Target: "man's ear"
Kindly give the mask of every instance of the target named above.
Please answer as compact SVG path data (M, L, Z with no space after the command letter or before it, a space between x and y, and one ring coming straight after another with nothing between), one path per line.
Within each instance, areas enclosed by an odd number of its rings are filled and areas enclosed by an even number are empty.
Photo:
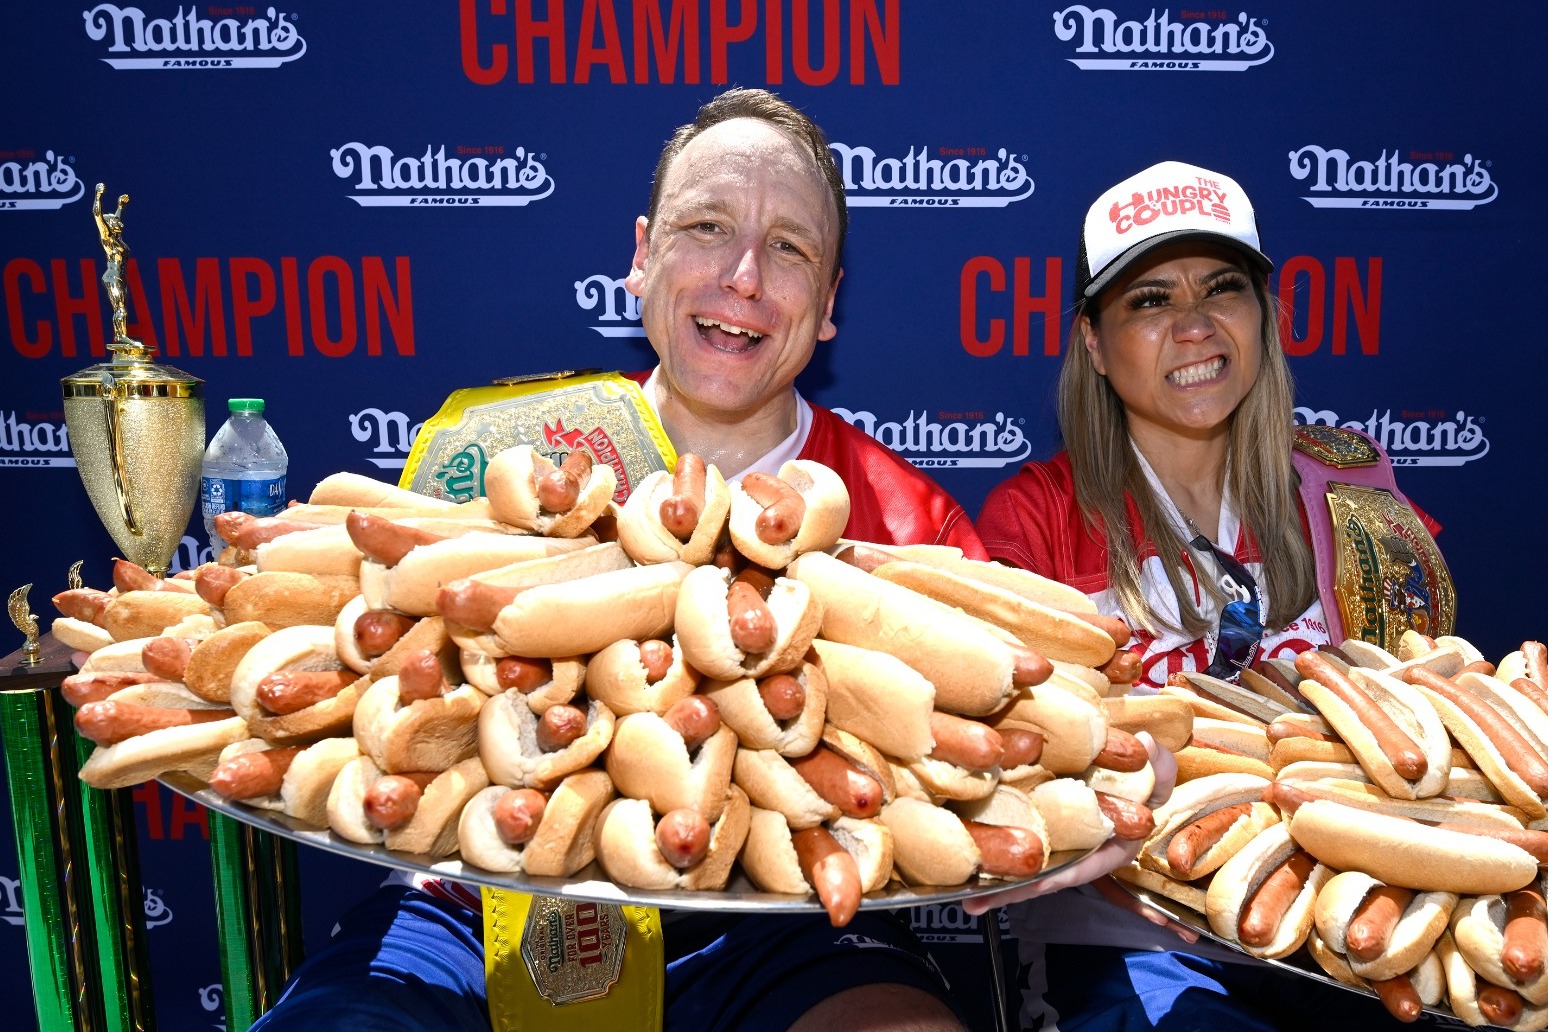
M823 317L816 339L820 341L827 341L836 336L837 328L832 320L832 316L839 284L843 275L843 270L839 269L828 289Z
M649 247L648 220L643 214L637 218L635 225L636 247L631 263L631 268L624 282L626 290L637 296L643 296L645 268L648 256Z
M1106 372L1100 349L1100 341L1097 332L1088 315L1083 314L1078 317L1078 325L1090 362L1097 373L1105 376Z

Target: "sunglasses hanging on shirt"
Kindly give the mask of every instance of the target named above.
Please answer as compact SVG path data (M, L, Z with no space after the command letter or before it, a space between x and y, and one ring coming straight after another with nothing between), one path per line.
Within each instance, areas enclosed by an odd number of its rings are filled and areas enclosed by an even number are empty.
M1257 657L1265 630L1261 617L1261 593L1254 577L1233 555L1219 548L1204 535L1192 520L1188 518L1187 523L1194 536L1188 544L1198 553L1212 557L1218 570L1217 584L1226 601L1222 608L1214 656L1205 673L1218 678L1236 680L1240 670L1252 665Z

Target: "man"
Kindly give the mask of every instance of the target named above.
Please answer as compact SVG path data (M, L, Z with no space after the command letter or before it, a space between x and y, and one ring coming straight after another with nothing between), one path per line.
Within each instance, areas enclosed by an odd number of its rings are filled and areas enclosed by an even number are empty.
M762 90L731 90L712 101L670 140L657 166L649 210L636 224L636 249L626 286L642 299L642 321L660 364L645 380L646 393L678 451L694 451L731 478L756 470L776 471L786 458L812 458L836 469L849 488L852 505L848 536L883 543L943 542L981 559L983 548L960 506L932 480L825 409L808 404L792 386L820 343L831 339L847 217L842 182L819 129L791 105ZM938 972L899 916L863 910L848 927L834 930L824 916L669 914L664 926L667 967L665 1026L670 1029L961 1029ZM279 1004L254 1031L301 1028L415 1028L435 1014L434 1028L487 1028L480 916L454 903L402 888L369 901L345 919L335 943L305 965ZM1059 876L1060 887L1104 874L1126 857L1117 847Z

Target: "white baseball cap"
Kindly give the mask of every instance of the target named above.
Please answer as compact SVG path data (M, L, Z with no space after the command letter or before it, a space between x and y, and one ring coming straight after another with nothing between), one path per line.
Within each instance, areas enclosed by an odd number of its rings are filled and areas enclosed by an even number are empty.
M1228 176L1183 162L1167 161L1156 164L1106 190L1088 210L1083 227L1076 285L1077 299L1094 297L1112 283L1131 263L1158 246L1181 239L1209 239L1235 247L1266 273L1274 266L1262 252L1253 206L1240 185Z

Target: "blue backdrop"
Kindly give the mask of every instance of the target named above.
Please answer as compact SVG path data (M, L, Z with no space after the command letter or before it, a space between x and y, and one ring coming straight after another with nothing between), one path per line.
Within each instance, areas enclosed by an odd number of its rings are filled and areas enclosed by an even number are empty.
M206 380L211 434L230 396L260 396L289 451L294 495L336 469L396 479L416 428L453 389L512 374L580 366L639 369L652 359L623 283L655 158L671 129L727 84L770 86L805 108L827 129L846 178L853 220L834 339L799 385L933 472L974 513L992 484L1056 448L1051 391L1067 326L1079 217L1100 189L1157 160L1178 158L1229 172L1254 198L1289 319L1301 420L1360 424L1393 453L1402 489L1446 527L1439 540L1458 584L1459 630L1494 658L1548 631L1535 590L1548 564L1534 537L1546 496L1538 465L1545 358L1530 299L1545 273L1543 54L1548 18L1537 4L1266 2L1246 6L1164 6L1125 0L1094 6L1002 0L929 4L899 0L467 0L455 3L236 5L143 0L136 4L14 4L0 20L0 290L6 375L0 387L0 484L4 590L29 582L39 611L79 557L88 585L107 586L113 546L92 512L68 452L58 380L102 359L108 328L90 191L128 194L130 328L168 363ZM154 787L139 794L157 1011L165 1028L221 1026L203 815ZM307 877L334 887L309 894L308 937L325 936L335 913L379 880L374 867L308 856ZM23 987L24 944L8 820L0 829L0 968L8 999ZM196 564L200 539L191 531L178 562Z

